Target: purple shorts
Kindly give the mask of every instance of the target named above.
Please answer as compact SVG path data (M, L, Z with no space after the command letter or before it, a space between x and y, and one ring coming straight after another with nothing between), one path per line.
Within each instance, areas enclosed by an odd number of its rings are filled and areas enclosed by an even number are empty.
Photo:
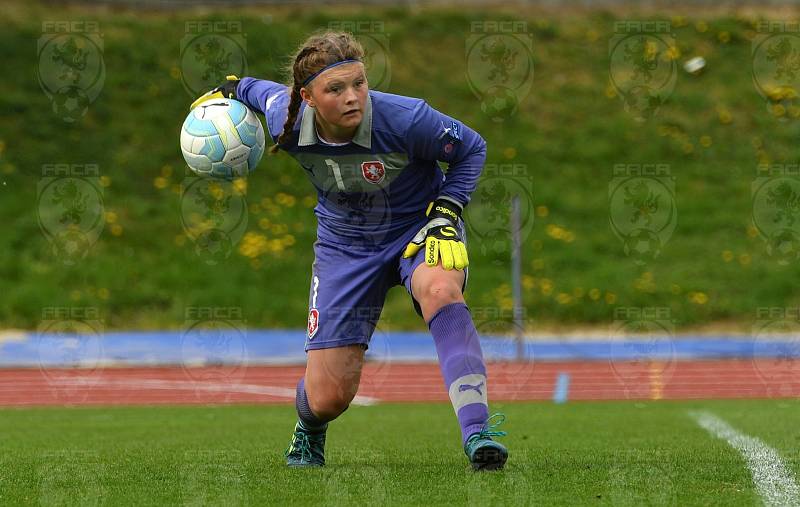
M313 264L309 297L309 310L305 350L329 348L358 344L368 346L380 316L388 290L397 285L403 284L412 299L416 312L422 316L418 302L413 297L411 286L412 273L424 260L424 248L411 258L401 258L406 246L428 219L424 218L394 241L379 247L355 247L319 240L314 243L315 260ZM465 268L465 279L462 292L466 289L469 268ZM466 234L462 221L460 228L466 243Z

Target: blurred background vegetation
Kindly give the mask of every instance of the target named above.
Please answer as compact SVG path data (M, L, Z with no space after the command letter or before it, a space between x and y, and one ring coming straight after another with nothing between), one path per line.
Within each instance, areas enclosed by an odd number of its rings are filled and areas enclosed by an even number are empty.
M671 8L668 13L593 9L550 10L491 7L284 7L163 11L55 5L16 1L4 3L4 28L0 33L5 72L0 104L0 209L5 220L0 233L0 326L35 330L44 308L54 306L97 306L109 329L181 328L188 306L240 307L249 327L303 328L306 319L315 222L312 210L317 196L301 169L286 155L264 158L255 173L235 187L245 194L249 212L246 230L228 258L211 265L198 253L181 220L181 183L186 175L177 137L192 98L181 82L180 47L187 20L241 21L250 76L283 81L287 56L311 32L342 20L383 22L388 39L391 80L383 91L425 98L431 105L471 125L488 140L488 164L523 164L532 176L531 201L522 204L536 219L523 244L523 294L527 323L532 331L610 324L617 306L669 307L677 329L750 329L758 307L800 305L797 261L779 263L753 225L751 189L759 163L796 163L798 129L797 110L768 110L752 79L752 46L759 15ZM681 66L690 56L702 55L708 63L704 72L693 76L681 70L668 101L649 120L636 121L609 82L609 47L615 20L646 19L668 21L676 42L669 55ZM497 123L481 109L466 80L465 43L474 20L519 20L532 35L535 73L532 89L512 117ZM106 74L101 93L82 118L70 123L61 120L37 81L37 44L44 20L83 20L99 22ZM674 180L677 227L656 258L637 264L609 225L609 191L615 163L668 163ZM55 254L36 217L43 164L99 164L105 225L99 238L82 260L69 266ZM470 238L471 264L467 300L471 307L509 310L512 305L508 249L488 247L476 235ZM403 287L391 290L383 314L386 329L427 329L414 312Z

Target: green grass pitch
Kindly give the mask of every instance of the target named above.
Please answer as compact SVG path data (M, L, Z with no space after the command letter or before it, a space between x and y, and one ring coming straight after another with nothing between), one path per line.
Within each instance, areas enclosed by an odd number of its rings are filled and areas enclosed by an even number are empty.
M744 459L723 441L712 437L689 416L690 410L708 410L744 433L759 438L777 450L790 472L800 475L800 431L792 421L800 420L800 402L767 400L760 401L571 403L564 405L537 403L497 404L492 408L506 412L510 459L503 472L473 474L461 450L457 425L450 406L442 404L399 404L352 408L329 428L326 468L313 470L289 470L283 463L282 452L288 442L294 420L293 406L156 407L3 409L0 419L0 500L1 504L90 505L153 504L211 505L320 504L390 504L505 505L543 504L642 505L753 505L761 502Z

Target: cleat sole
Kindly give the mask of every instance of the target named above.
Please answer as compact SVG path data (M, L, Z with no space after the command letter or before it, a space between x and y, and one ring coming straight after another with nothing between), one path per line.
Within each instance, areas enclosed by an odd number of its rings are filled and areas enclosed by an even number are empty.
M502 469L507 461L507 453L495 448L489 447L476 450L474 455L474 459L472 462L473 469L477 471L489 471Z
M294 463L287 463L288 468L320 468L324 466L324 464L316 464L308 463L304 464Z

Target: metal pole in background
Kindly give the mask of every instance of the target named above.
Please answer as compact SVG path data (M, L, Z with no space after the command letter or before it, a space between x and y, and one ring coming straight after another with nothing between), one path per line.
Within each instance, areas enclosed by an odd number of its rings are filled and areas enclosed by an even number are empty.
M521 292L521 250L520 227L520 200L518 195L513 195L511 205L511 215L510 219L512 242L511 262L512 266L512 288L513 310L513 318L516 331L516 351L517 361L523 361L525 354L523 310Z

